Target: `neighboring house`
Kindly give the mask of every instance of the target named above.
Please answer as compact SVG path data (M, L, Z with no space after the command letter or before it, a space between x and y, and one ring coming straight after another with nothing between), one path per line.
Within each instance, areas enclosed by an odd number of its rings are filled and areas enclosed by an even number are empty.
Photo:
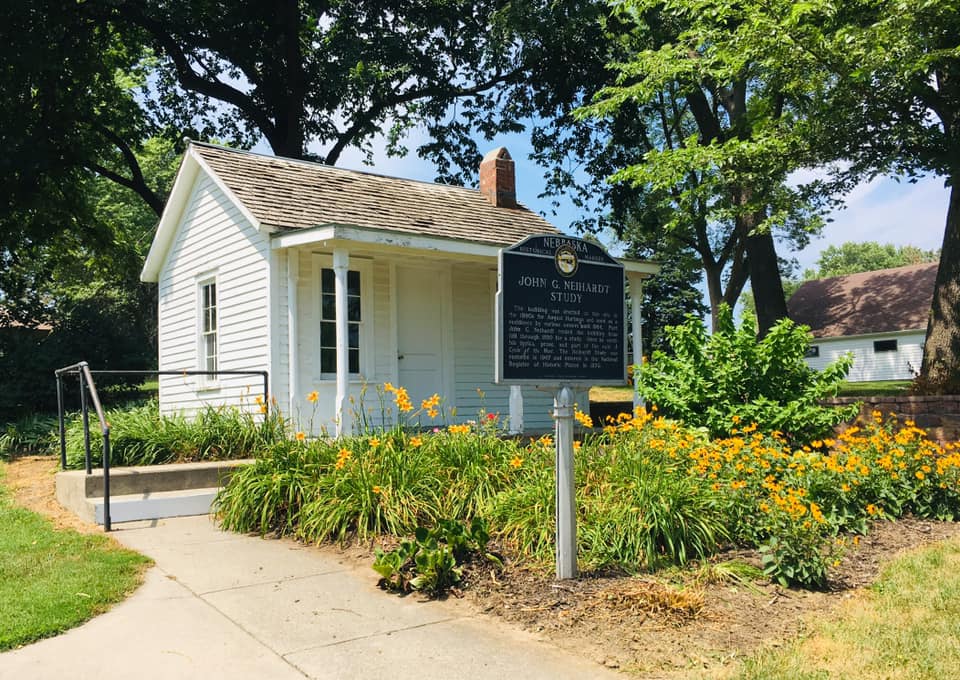
M163 370L268 370L271 394L283 412L317 432L347 429L361 402L374 423L380 422L381 404L373 387L386 382L407 388L415 406L437 392L460 421L475 418L479 410L522 418L529 429L550 428L551 393L494 385L494 308L498 251L533 234L557 233L553 226L516 202L513 160L502 147L487 155L481 166L480 190L398 179L191 142L179 170L140 278L159 283L159 368ZM255 378L164 376L160 381L160 407L163 412L190 412L206 404L251 404L258 390ZM653 263L625 262L627 273L638 298L642 280L659 270ZM305 398L314 391L318 398L313 404Z
M807 361L812 368L821 369L847 352L854 354L854 362L847 380L856 382L865 381L911 379L919 372L938 263L914 265L804 282L787 303L789 315L795 322L810 326L813 338Z

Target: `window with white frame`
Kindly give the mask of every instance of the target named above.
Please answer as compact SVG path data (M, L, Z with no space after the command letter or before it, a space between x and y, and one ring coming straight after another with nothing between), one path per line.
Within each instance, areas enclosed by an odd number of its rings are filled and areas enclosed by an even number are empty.
M352 376L359 376L365 372L365 366L371 351L369 345L371 341L370 306L371 273L369 261L352 257L347 274L347 345L348 373ZM318 297L319 342L317 364L321 377L329 379L336 375L337 366L336 322L337 318L335 284L335 274L330 256L318 255L315 260L315 274Z
M209 371L218 371L218 341L217 286L215 279L206 279L199 283L200 330L199 339L199 358L200 370Z

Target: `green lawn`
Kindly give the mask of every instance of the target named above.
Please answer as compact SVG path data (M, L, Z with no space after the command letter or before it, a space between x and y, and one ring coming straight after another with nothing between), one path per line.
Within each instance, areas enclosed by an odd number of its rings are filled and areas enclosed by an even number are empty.
M49 521L37 514L15 506L3 481L5 470L0 463L0 594L0 651L17 647L39 639L55 635L80 624L122 600L142 582L143 573L150 560L142 555L118 546L103 535L83 535L71 530L55 530Z
M805 680L839 678L862 680L877 678L912 680L922 679L939 680L956 676L960 661L960 541L954 539L934 546L914 551L892 562L884 571L876 584L847 603L835 618L817 625L809 636L783 649L766 652L747 662L740 680Z
M855 382L844 382L841 386L838 392L838 396L845 397L863 397L886 396L894 396L906 393L910 389L911 381L907 380L895 380L891 381Z
M633 386L597 386L590 389L590 401L595 402L611 402L632 401L633 397Z

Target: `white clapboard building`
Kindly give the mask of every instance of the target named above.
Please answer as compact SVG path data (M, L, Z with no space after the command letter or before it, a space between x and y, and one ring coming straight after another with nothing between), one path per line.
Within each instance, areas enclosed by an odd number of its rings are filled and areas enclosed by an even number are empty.
M808 365L819 370L845 353L852 353L855 359L847 379L854 382L911 379L919 372L938 263L920 264L804 282L788 302L789 316L796 322L810 327L813 339L807 359Z
M142 279L159 285L159 369L164 370L269 370L269 391L281 410L304 426L312 419L314 433L347 430L360 408L376 423L382 412L374 386L388 382L407 389L415 405L437 392L460 421L476 418L479 410L517 418L521 409L527 430L550 428L552 395L528 385L522 389L494 384L494 310L498 250L534 234L558 233L552 225L516 201L514 163L503 147L488 154L481 165L479 190L381 176L192 142L187 149L142 272ZM189 413L206 404L232 404L251 408L260 388L256 379L236 376L208 377L181 375L160 378L160 410ZM627 276L638 301L642 280L658 270L653 263L625 262Z

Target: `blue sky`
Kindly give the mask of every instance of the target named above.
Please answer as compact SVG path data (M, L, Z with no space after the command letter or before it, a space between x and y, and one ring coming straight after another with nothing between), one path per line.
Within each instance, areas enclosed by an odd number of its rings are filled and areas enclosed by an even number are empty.
M812 268L824 248L850 241L874 241L899 245L913 245L927 250L939 248L942 241L949 195L940 178L930 177L913 184L888 178L881 178L857 186L846 198L846 207L831 214L832 221L824 229L821 236L813 240L802 252L792 253L781 248L781 256L797 258L801 269ZM542 214L561 230L578 216L570 201L563 201L555 216L550 200L536 198L544 189L543 170L527 158L530 148L529 140L522 134L514 134L480 145L483 151L505 145L516 162L518 199L528 207ZM342 158L338 166L399 177L430 181L436 176L431 165L411 154L404 158L388 158L382 153L375 153L375 166L363 165L361 153L349 149ZM416 148L417 139L410 139L408 147ZM616 243L607 243L611 250L617 251Z

